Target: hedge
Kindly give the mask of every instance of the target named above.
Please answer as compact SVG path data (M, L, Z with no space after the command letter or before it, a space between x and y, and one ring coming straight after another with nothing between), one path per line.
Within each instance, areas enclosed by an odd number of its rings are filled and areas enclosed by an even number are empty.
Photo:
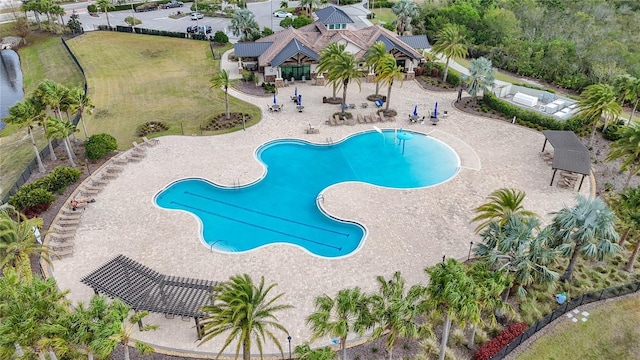
M46 210L55 199L54 195L50 192L43 188L36 187L36 188L22 186L15 195L11 196L9 200L9 204L30 218Z
M563 122L556 120L554 117L543 115L531 110L521 108L506 101L500 100L491 92L484 93L483 100L485 105L505 116L511 118L515 116L518 120L518 123L534 128L545 130L564 130L566 126Z
M117 148L117 142L115 138L109 134L103 133L90 136L88 140L85 143L85 153L87 158L92 160L96 160L101 158L107 154L116 150Z

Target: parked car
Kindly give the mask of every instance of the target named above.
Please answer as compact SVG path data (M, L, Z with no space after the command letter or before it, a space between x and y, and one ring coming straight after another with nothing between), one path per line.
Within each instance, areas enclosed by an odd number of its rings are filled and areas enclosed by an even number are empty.
M274 17L283 18L292 18L294 17L292 13L287 12L283 11L275 11L273 14Z
M163 6L165 9L170 8L172 8L183 7L184 3L180 1L171 1Z
M187 33L197 33L198 31L198 26L196 25L192 25L194 26L188 26L186 30Z
M205 18L203 14L198 12L195 12L191 14L191 20L196 20Z

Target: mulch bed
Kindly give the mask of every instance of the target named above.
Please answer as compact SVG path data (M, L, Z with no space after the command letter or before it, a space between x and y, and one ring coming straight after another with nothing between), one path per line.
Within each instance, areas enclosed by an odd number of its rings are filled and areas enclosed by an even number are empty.
M241 80L236 82L232 86L239 91L240 91L249 95L255 96L266 97L271 97L274 95L271 93L265 93L263 86L256 86L254 82L245 81Z

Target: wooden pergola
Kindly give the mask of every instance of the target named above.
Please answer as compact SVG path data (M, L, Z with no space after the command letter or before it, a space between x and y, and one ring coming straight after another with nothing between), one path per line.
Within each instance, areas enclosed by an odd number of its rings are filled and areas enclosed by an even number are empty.
M202 331L199 319L203 318L206 314L201 311L203 306L212 304L211 294L217 282L211 281L163 275L123 255L119 255L81 279L81 282L91 287L96 294L102 294L119 299L136 311L147 311L164 314L168 316L180 316L184 318L193 318L195 321L198 339L201 339Z

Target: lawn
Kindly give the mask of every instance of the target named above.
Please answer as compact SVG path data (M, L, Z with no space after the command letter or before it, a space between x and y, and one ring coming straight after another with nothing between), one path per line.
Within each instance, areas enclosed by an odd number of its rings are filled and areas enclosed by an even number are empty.
M631 360L640 358L640 326L637 326L640 322L640 296L636 295L614 301L589 310L589 315L586 322L575 323L565 320L555 328L530 346L523 354L519 356L517 360L560 359L566 360L575 359L606 359Z
M40 33L33 33L27 37L28 46L19 49L20 58L24 84L25 95L29 96L42 80L49 79L59 82L68 86L82 86L83 82L81 73L64 47L59 37ZM0 133L0 153L10 155L0 157L0 190L10 188L28 164L35 156L25 129L14 125L7 125ZM43 148L46 143L41 127L34 130L39 149ZM1 31L11 32L10 28L2 27Z
M371 12L375 13L376 17L370 21L375 24L384 23L392 23L397 18L390 8L373 8L372 7ZM375 5L372 1L372 6Z
M102 133L111 133L118 141L119 148L123 150L132 147L132 142L140 139L136 135L137 127L149 121L161 121L169 126L169 130L155 135L178 134L200 134L200 126L205 124L210 118L224 111L224 92L210 89L209 79L219 66L219 60L213 60L208 42L154 36L108 32L94 32L72 39L68 44L83 66L87 78L89 95L96 108L85 120L89 134ZM260 114L258 107L230 97L231 112L241 110L259 120ZM225 49L219 49L220 54Z

